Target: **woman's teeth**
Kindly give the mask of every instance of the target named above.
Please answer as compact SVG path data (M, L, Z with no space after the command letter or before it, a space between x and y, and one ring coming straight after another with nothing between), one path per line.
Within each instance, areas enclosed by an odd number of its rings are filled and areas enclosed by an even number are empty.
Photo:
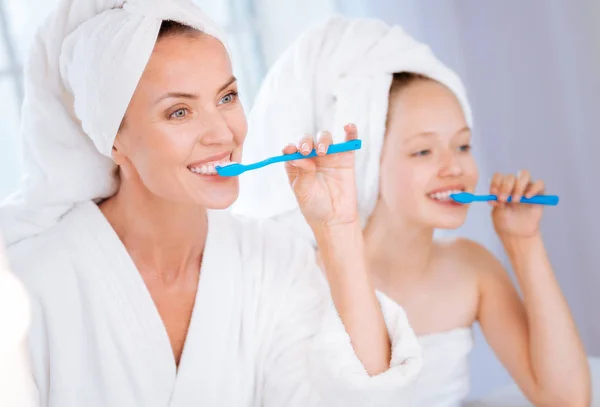
M430 198L441 201L447 201L451 199L450 196L451 194L455 194L463 192L464 191L458 190L449 190L447 191L437 192L430 194L429 195Z
M197 174L206 175L217 175L216 166L225 166L233 163L229 159L225 159L218 162L213 162L204 164L200 166L189 167L190 171Z

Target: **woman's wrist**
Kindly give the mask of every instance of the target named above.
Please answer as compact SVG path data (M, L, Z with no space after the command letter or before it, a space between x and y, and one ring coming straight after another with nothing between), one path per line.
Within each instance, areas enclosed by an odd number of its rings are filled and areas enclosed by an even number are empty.
M359 222L348 223L332 225L323 225L313 228L313 232L317 243L322 261L327 273L343 271L348 272L366 272L366 261L364 251L364 244L361 226Z
M350 222L352 223L330 224L324 224L312 227L316 242L322 252L337 252L356 251L358 248L362 253L363 241L362 229L359 222Z
M314 234L317 241L320 241L326 244L337 241L337 239L351 236L362 236L362 229L359 220L354 220L354 221L339 223L325 223L311 224L310 226Z

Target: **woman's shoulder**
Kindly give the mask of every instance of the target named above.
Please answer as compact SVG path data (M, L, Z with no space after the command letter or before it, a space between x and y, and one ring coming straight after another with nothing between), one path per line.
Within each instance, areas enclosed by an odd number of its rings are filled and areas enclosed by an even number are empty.
M274 291L284 292L291 287L308 287L312 290L321 290L323 282L317 263L315 249L310 240L297 234L284 225L272 219L258 219L236 216L232 216L235 223L236 235L239 240L239 245L242 263L247 273L254 279L258 280L262 286L268 287Z
M278 253L292 251L314 251L311 241L304 235L299 233L287 224L271 218L254 218L237 214L231 215L244 245L259 246L270 249L268 253Z
M242 260L249 264L257 264L263 273L275 273L279 276L286 274L295 274L294 271L305 270L313 266L317 268L315 249L310 239L286 225L270 218L258 219L235 215L233 217L236 227L236 234L239 240L239 246Z
M61 236L55 228L53 228L33 237L27 238L7 248L7 256L11 269L16 277L23 283L31 296L37 297L39 293L54 285L53 282L57 280L57 274L65 271L68 265L65 261L64 250L64 241Z
M77 241L78 237L73 235L77 229L73 227L73 222L77 216L78 209L76 207L55 224L38 234L15 243L7 247L7 255L11 268L16 276L29 286L33 285L43 285L46 278L54 278L58 272L64 271L68 268L69 256L77 256L76 250L70 242Z

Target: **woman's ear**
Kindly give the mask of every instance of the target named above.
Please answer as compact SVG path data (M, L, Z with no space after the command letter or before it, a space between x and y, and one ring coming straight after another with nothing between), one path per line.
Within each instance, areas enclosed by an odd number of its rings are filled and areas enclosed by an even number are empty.
M112 151L112 158L115 163L120 166L123 165L125 159L125 155L123 153L124 150L122 142L121 132L119 131L116 136L113 144Z
M118 166L119 170L119 175L123 178L127 178L133 176L136 172L134 167L128 156L127 151L128 151L126 142L127 140L127 136L125 131L119 131L116 136L113 144L112 151L112 158L114 163Z
M123 155L119 152L123 151L122 146L122 134L125 127L125 115L123 117L120 124L113 144L112 151L112 157L114 162L118 165L122 164Z

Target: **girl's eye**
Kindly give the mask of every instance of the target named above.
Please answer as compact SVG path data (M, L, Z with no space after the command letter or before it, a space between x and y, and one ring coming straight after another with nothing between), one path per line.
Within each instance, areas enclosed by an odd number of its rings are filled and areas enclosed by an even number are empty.
M429 155L432 152L429 150L422 150L412 154L412 155L416 157L421 157Z
M459 149L462 152L469 152L471 150L471 146L467 144L467 145L460 146Z

